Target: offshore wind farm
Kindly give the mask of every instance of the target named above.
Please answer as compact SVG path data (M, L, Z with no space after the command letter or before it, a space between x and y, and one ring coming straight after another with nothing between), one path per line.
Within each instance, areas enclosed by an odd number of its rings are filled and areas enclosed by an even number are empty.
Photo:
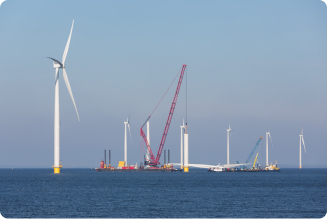
M205 137L205 139L201 137L192 138L192 144L200 145L203 144L207 146L210 144L212 148L206 150L210 151L212 150L216 153L207 153L208 157L206 158L202 156L198 157L199 161L194 160L193 153L197 154L201 151L199 147L193 148L193 152L190 151L189 157L193 162L200 163L210 163L219 162L228 164L229 163L235 163L236 161L240 161L242 156L246 157L250 150L250 146L246 150L240 147L240 145L245 145L240 141L244 138L246 145L254 144L251 139L256 139L265 134L258 132L259 129L263 130L268 128L268 124L272 124L267 119L259 124L255 127L250 126L257 119L247 119L248 117L243 117L238 120L238 115L240 115L244 112L236 110L235 104L238 104L240 108L243 103L241 98L243 93L235 93L236 87L233 85L232 74L224 74L222 78L217 78L216 74L220 76L220 72L226 71L225 66L223 71L217 71L217 69L210 71L205 70L200 74L198 73L200 68L208 66L198 59L197 61L193 60L189 62L191 74L189 94L189 112L192 119L196 118L191 127L191 131L200 132L201 136L205 136L210 133L211 136L214 136L216 132L219 136L217 139L217 144L211 144L210 141L215 137ZM105 111L107 113L114 111L121 112L125 115L119 115L121 119L126 117L126 115L132 113L134 119L133 120L134 125L131 131L134 135L134 139L139 133L135 129L145 122L143 118L148 118L147 111L154 107L152 104L159 100L161 96L169 84L173 76L160 73L156 74L156 77L160 78L160 83L154 78L141 76L140 78L146 79L146 86L133 87L131 82L126 78L124 78L124 82L120 83L119 75L116 70L112 69L105 74L99 77L94 73L95 71L91 69L85 69L89 72L93 72L87 77L80 77L76 72L83 72L83 68L87 66L94 59L90 59L86 62L84 58L79 57L78 54L81 54L81 50L84 46L80 46L80 41L83 35L84 34L79 33L83 28L77 27L77 32L72 42L74 47L68 52L70 53L68 62L71 76L73 81L72 88L77 91L78 100L74 96L72 99L72 89L70 89L71 94L70 95L73 102L76 113L78 113L75 101L80 104L79 108L83 106L83 112L85 112L85 104L90 107L99 108L101 109L101 104L100 95L102 100L106 100L112 103L119 103L114 105L102 102L107 107ZM289 131L293 131L292 136L299 136L296 132L303 123L306 130L306 135L310 136L313 129L310 125L302 121L304 117L299 117L292 119L292 121L287 123L283 116L279 117L275 115L279 111L275 108L275 114L268 107L271 101L272 106L276 106L276 98L270 94L269 102L264 99L260 100L261 97L260 92L256 93L251 92L257 89L247 88L240 84L238 84L243 92L248 94L245 95L252 105L249 109L250 111L245 113L251 116L260 115L260 116L266 113L265 117L267 118L272 117L273 122L272 127L274 138L274 144L275 148L271 151L271 143L269 143L269 155L268 160L271 156L271 161L278 160L279 165L291 164L299 167L299 149L295 147L295 140L286 136L286 132L281 132L282 128L280 127L285 127ZM60 113L61 129L60 131L61 135L60 142L65 144L69 141L80 140L71 134L76 134L78 129L82 128L86 128L85 123L75 123L75 121L69 121L74 118L73 115L66 116L66 112L68 113L71 111L65 106L69 107L71 103L67 103L65 94L60 97ZM45 49L43 57L51 56L58 61L53 64L57 65L59 74L63 71L63 78L67 81L65 78L67 67L63 65L63 69L58 62L64 62L54 57L60 56L60 41L67 43L67 38L64 39L66 28L66 38L68 34L68 28L71 29L72 25L68 26L68 21L60 23L65 24L65 28L61 27L61 29L57 28L55 31L57 35L61 37L51 38L47 44L51 49ZM151 121L153 130L159 130L153 133L153 139L163 139L157 136L160 131L162 133L157 126L161 123L164 124L163 117L170 105L167 101L171 101L173 95L170 94L170 98L166 97L165 101L165 105L161 105L162 107L158 109L161 113ZM73 150L66 146L67 151L62 155L62 144L61 147L60 158L55 160L57 160L55 165L52 161L51 166L56 166L60 165L60 160L65 160L64 166L68 167L74 165L71 159ZM226 129L227 124L231 124L233 129L235 127L237 131L230 132L236 135L232 143L234 145L234 149L232 148L228 149L228 144L225 139L227 138L222 136L221 129ZM181 112L186 110L184 104L185 101L184 96L178 104L177 114L174 115L174 120L180 124L172 123L172 127L175 129L181 125L182 118L185 118L185 113ZM139 158L139 154L135 147L138 147L138 141L134 141L134 152L131 153L129 157L132 164L136 162L144 161L143 157ZM109 141L107 141L108 146L100 148L100 144L98 142L96 150L101 151L106 148L107 149L117 150L116 154L120 154L119 150L125 150L118 147L120 140L119 142L118 138L113 140L114 147L109 147ZM164 66L167 72L172 72L179 68L182 62L176 63L170 66L169 62L164 62L159 65ZM87 83L94 83L95 79L99 79L104 78L98 85L91 85L97 89L97 95L87 92L88 87ZM98 166L99 153L94 153L90 162L84 163L84 167L88 166L91 167ZM113 127L115 135L120 133L118 128L116 128L118 124L118 114L114 118L115 123L111 122L112 126L106 126L101 128L104 132L106 127L107 127L107 132ZM95 130L88 133L91 134L89 139L86 138L87 134L83 133L83 141L80 142L84 148L81 152L85 150L90 150L90 147L86 147L82 142L88 142L94 139ZM309 154L302 155L308 158L302 157L302 162L303 166L311 166L314 159L312 159L311 150ZM47 91L47 96L50 97L47 104L43 105L50 109L53 117L53 101L50 101L53 94ZM124 90L128 91L119 97L115 93L116 91L122 94L116 87L119 84L125 86ZM103 81L107 81L110 83L116 83L114 86L110 85L108 89L114 89L109 92L102 92L98 89L107 89ZM168 141L168 145L175 144L174 142L180 141L180 136L175 134L170 137L172 142ZM264 156L268 150L259 153L259 159L262 163L262 166L267 166L266 159L262 159L261 156ZM290 151L278 153L278 150L285 144L294 146L286 149ZM178 152L176 146L170 150L175 156L181 156L182 153ZM3 3L1 8L3 13L5 8L13 4L7 1ZM197 128L197 130L192 130L193 128L205 125L209 128L207 132L203 132L204 129ZM307 145L318 145L312 142L311 137L307 137ZM292 101L287 99L287 94L281 98L282 102L286 102L290 103ZM113 162L117 163L124 160L124 158L115 157ZM145 153L147 160L150 160L149 150L145 147L146 149ZM133 71L142 71L143 67L139 65L137 68L133 68ZM76 129L67 130L63 127L69 127L70 125L74 125ZM34 165L31 163L41 161L34 157L29 165ZM3 160L3 165L11 165L9 161ZM214 72L215 76L210 78L208 72ZM228 39L222 39L218 42L229 42ZM202 87L205 81L207 84L207 90ZM269 88L267 92L273 91L278 94L278 90L274 91L273 89ZM108 80L107 75L113 75L112 80ZM258 86L258 90L262 90L263 88L259 82ZM126 99L126 103L121 103L119 99ZM254 130L255 136L251 136L250 130ZM213 154L219 154L216 160L213 158ZM121 109L118 107L122 104L125 104L125 107ZM240 81L236 76L235 83L240 83ZM77 56L78 58L83 64L75 61ZM276 75L272 79L276 80L280 77ZM48 141L48 139L54 138L54 136L44 139L44 141ZM160 142L153 142L154 145L160 145ZM258 103L254 102L254 98L259 99ZM114 62L115 64L120 59L117 57ZM162 72L164 68L160 67L158 71ZM216 88L213 82L213 81L218 82ZM228 98L233 98L229 104L228 102ZM230 152L230 156L227 155L227 160L225 154ZM87 47L87 41L82 44ZM44 72L49 70L44 66ZM174 92L176 89L172 89L168 92ZM227 152L225 148L222 147L227 144ZM128 76L127 71L122 74ZM323 92L314 92L319 95ZM94 96L92 101L89 96ZM290 112L285 112L285 114L290 115ZM194 86L200 86L199 90ZM108 107L112 107L115 105L110 111ZM209 115L211 118L210 122L208 121ZM146 132L145 131L146 136L151 135ZM68 81L68 85L70 86L71 81ZM279 82L273 81L274 85ZM202 121L197 118L203 117ZM323 107L316 107L316 109L320 109ZM216 127L213 127L213 123L217 125ZM69 138L67 139L62 135L65 135ZM160 118L162 121L155 121ZM77 25L81 25L80 20ZM101 64L96 66L99 66L97 67L101 68ZM181 95L185 95L184 90ZM167 106L165 111L163 106ZM260 108L265 108L261 112ZM259 80L263 82L268 80ZM268 87L271 82L268 81ZM215 132L212 131L217 127ZM249 75L249 79L253 76ZM132 102L134 98L136 102ZM149 123L146 123L145 129L146 127ZM102 138L97 138L98 140L103 139ZM317 140L320 138L315 138L313 139ZM113 97L109 98L110 94ZM170 134L173 132L170 129ZM29 163L29 160L24 163ZM45 166L50 166L49 163ZM133 77L132 81L136 79ZM228 84L230 88L226 87ZM221 88L223 90L216 90ZM205 97L201 99L200 96ZM142 109L138 108L140 105ZM194 113L196 109L196 116ZM174 130L173 133L178 132ZM236 149L239 151L232 151ZM175 158L173 162L177 161ZM228 97L226 100L223 98ZM29 44L23 44L26 46ZM119 51L116 48L115 51ZM19 54L17 51L15 54ZM92 54L96 54L93 51ZM45 61L43 65L46 65ZM135 73L130 75L136 75ZM82 79L83 83L80 83ZM18 87L14 89L18 90ZM41 91L41 88L37 89ZM291 97L293 95L289 93ZM30 96L36 96L34 94ZM87 103L93 103L88 105ZM211 106L207 104L213 104ZM92 114L96 115L98 114L94 113ZM311 115L317 115L316 113ZM89 128L92 128L90 124ZM105 137L104 133L102 137ZM220 151L226 151L223 153ZM54 157L54 154L50 155ZM134 44L133 38L132 43ZM290 85L293 86L292 82ZM306 96L300 95L304 97ZM105 112L101 110L101 112ZM58 121L56 121L57 125ZM46 162L48 162L48 158Z
M106 150L104 150L104 160L101 160L99 168L95 168L95 172L144 172L142 171L151 172L179 172L177 171L189 172L189 167L208 169L209 172L273 172L279 172L280 168L277 165L277 161L273 164L269 164L268 159L268 147L269 137L272 144L271 132L266 132L266 164L262 169L258 162L258 153L254 160L252 168L247 168L248 163L258 147L262 137L259 140L251 152L245 163L241 163L237 162L233 164L229 164L229 144L232 130L230 124L227 130L227 164L222 165L219 163L218 165L200 164L191 164L189 161L189 140L187 130L187 103L185 111L186 122L184 125L184 119L181 127L180 163L170 163L170 152L168 149L168 162L166 162L166 151L164 151L164 163L160 165L160 159L165 143L176 106L179 94L187 65L184 64L180 71L180 75L178 73L150 115L143 124L140 130L140 136L141 140L140 144L141 154L143 153L144 160L140 162L139 167L137 164L133 165L129 165L127 161L127 126L129 131L131 142L132 140L129 122L130 117L128 117L126 122L124 122L125 126L124 143L124 161L119 161L117 168L111 165L111 155L110 157L111 150L109 150L109 166L106 162ZM162 138L156 158L155 159L150 144L150 119L178 76L179 75L179 78L173 101L170 109ZM143 128L146 124L147 130L147 135L144 133ZM186 104L187 102L187 92L186 94ZM301 134L300 136L300 145L301 143ZM175 168L175 166L179 166L180 168ZM186 85L186 93L187 91L187 83ZM301 152L301 144L300 146L300 154ZM300 156L300 164L301 162L301 154Z
M155 159L150 144L150 124L149 120L169 90L178 75L178 73L157 105L140 129L140 136L145 146L143 146L144 160L140 162L140 166L134 165L128 165L127 160L127 126L132 141L129 121L130 117L128 117L126 122L124 122L125 126L124 149L124 161L120 161L117 168L107 164L102 160L100 163L100 168L95 168L96 171L105 171L112 172L115 170L124 171L139 170L146 171L151 169L151 171L181 171L188 172L190 166L200 168L208 168L208 171L214 172L229 171L233 172L246 171L280 171L280 169L277 165L277 161L275 159L275 164L269 164L268 153L268 147L269 137L272 145L272 140L270 132L266 132L266 165L261 169L256 156L252 169L248 169L247 166L251 163L247 163L255 151L259 142L251 152L249 158L242 164L238 163L230 164L229 144L232 128L231 130L230 123L227 132L227 161L225 165L218 164L218 169L216 165L200 164L190 164L188 157L189 152L188 145L187 120L186 123L181 126L181 146L180 157L180 164L174 163L180 166L180 170L174 168L173 163L164 161L164 164L160 166L160 162L159 162L174 112L185 71L187 65L183 65L181 69L178 84L165 128L156 158ZM79 116L68 78L65 68L65 63L69 48L74 23L74 19L61 62L53 58L47 57L53 61L53 66L55 69L55 88L54 139L54 173L60 173L60 168L62 168L60 157L60 137L59 90L59 69L62 69L65 83L72 100L79 120ZM301 142L304 146L303 133L303 127L300 137L300 143L299 168L302 168ZM143 133L143 128L146 124L147 130L147 134ZM187 104L186 106L186 119L187 117ZM187 102L187 93L186 95L186 104ZM187 84L186 86L186 94L187 92Z
M0 217L12 218L245 218L321 218L326 215L327 171L325 130L327 122L326 110L327 52L327 6L321 0L257 1L189 1L185 0L160 2L156 1L74 1L7 0L0 3L0 103Z

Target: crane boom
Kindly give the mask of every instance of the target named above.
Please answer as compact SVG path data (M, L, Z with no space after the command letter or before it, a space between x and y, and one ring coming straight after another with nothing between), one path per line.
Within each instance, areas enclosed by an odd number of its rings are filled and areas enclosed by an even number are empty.
M184 64L182 67L182 68L176 91L175 94L171 107L166 124L162 138L157 155L156 160L155 160L157 165L159 162L160 157L162 152L168 132L172 118L177 101L178 97L178 96L183 78L185 70L185 69L187 65Z
M260 137L257 143L251 152L245 163L248 163L254 153L254 152L260 143L260 142L263 138L264 137Z
M179 80L175 94L171 107L166 124L162 138L157 155L156 159L155 159L150 146L148 142L145 134L143 130L143 128L145 124L150 118L153 112L151 114L143 125L140 129L140 135L143 139L146 144L148 150L150 154L150 161L147 162L149 162L148 165L152 165L155 166L158 164L160 164L159 161L165 142L168 132L172 118L177 101L178 97L185 70L187 65L184 64L182 67L180 75Z
M145 143L150 154L150 161L153 163L155 163L155 161L153 153L150 146L148 142L145 134L142 128L143 126L140 128L140 136L144 138L143 139Z

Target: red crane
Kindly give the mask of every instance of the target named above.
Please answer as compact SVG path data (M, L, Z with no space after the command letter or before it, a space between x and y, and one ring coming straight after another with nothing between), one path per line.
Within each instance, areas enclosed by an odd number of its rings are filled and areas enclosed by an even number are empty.
M166 124L162 138L157 155L156 159L155 159L150 146L148 142L145 134L142 128L143 128L146 123L150 118L152 114L151 114L140 129L140 136L144 138L143 139L146 144L148 150L150 154L150 160L148 161L148 165L152 165L155 166L159 164L159 160L161 156L162 150L164 146L165 142L168 132L172 118L175 108L177 102L178 96L183 78L185 70L187 65L184 64L182 67L180 75L179 80L175 94L171 107Z

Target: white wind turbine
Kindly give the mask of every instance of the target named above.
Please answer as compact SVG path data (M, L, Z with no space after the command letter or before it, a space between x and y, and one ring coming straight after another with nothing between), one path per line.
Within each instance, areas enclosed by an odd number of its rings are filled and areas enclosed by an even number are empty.
M302 168L301 155L301 143L302 141L304 148L306 154L305 142L304 144L303 133L303 128L302 126L301 135L298 136L300 136L300 140L299 155L299 168L301 169Z
M270 139L272 144L273 147L272 137L271 139L270 129L269 132L266 132L266 166L268 166L268 135Z
M183 120L183 124L184 125L180 126L181 130L181 169L182 169L184 165L183 160L183 130L185 130L184 118Z
M124 122L125 126L125 130L124 141L124 164L126 168L127 165L127 125L129 130L131 141L132 141L130 129L129 120L130 117L128 117L126 122Z
M233 131L233 128L232 130L229 124L229 129L227 129L227 164L229 164L229 138L231 135L231 131Z
M53 58L48 57L48 58L53 60L53 65L55 69L55 103L54 124L54 164L53 169L54 167L54 173L60 173L60 168L62 167L60 163L60 119L59 98L59 69L63 69L63 77L69 93L73 102L77 115L79 121L80 121L78 113L70 85L65 68L65 63L70 43L73 28L74 20L73 21L69 37L63 54L62 61L62 62L59 61Z

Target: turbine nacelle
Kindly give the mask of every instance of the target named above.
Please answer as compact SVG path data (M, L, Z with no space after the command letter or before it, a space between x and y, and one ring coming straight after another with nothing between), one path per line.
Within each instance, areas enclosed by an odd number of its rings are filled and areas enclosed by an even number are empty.
M64 68L64 65L62 63L55 59L50 57L46 57L48 58L52 60L53 60L53 65L55 69Z
M231 131L235 130L233 128L232 130L229 124L229 129L227 129L227 132L229 132L229 136L231 136Z
M266 136L267 134L270 139L272 145L273 147L273 142L271 137L270 130L268 131L270 132L266 132Z
M62 68L62 66L61 65L54 62L53 65L54 68L57 69Z
M184 128L185 130L185 126L184 119L183 120L183 125L179 127L181 128Z

